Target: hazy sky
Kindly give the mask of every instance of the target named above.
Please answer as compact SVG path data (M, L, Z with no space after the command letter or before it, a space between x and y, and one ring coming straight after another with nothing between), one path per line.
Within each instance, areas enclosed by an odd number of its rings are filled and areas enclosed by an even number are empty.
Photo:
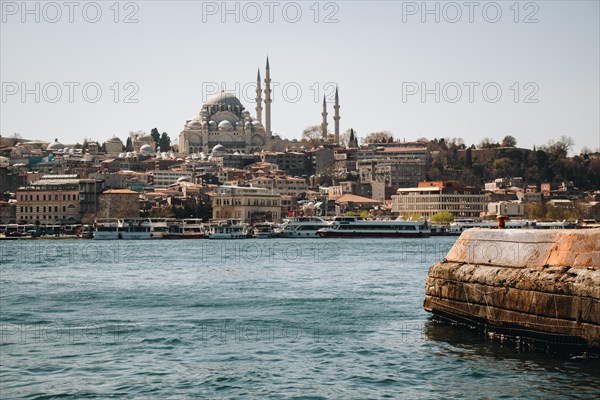
M322 95L332 96L334 84L339 85L342 132L351 127L361 136L373 131L391 130L396 138L411 140L421 137L462 137L468 145L489 137L499 140L509 133L517 138L519 146L530 147L567 134L575 139L576 149L600 146L599 100L600 82L600 10L598 1L485 2L412 2L390 1L294 2L196 2L192 1L78 2L28 2L26 11L21 2L2 1L0 76L2 83L0 129L3 137L18 132L24 137L73 143L87 137L103 142L114 134L125 140L129 131L158 129L167 132L175 143L186 120L198 114L204 100L222 84L237 95L254 116L255 76L259 66L264 79L265 57L269 54L274 91L272 130L283 137L299 138L304 127L320 124ZM329 127L333 129L333 108L329 106Z

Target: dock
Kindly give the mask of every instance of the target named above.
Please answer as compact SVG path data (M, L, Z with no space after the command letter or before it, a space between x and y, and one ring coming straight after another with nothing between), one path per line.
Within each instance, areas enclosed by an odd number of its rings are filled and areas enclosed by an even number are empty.
M574 230L544 230L540 231L499 229L474 229L464 231L444 260L431 266L426 277L424 308L439 318L478 328L492 336L516 339L538 348L563 350L598 354L600 349L600 229Z

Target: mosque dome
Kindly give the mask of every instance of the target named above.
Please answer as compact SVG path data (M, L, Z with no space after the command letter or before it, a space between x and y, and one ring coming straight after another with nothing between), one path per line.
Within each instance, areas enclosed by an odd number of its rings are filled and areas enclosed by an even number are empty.
M123 144L122 143L121 139L115 136L112 137L106 141L109 143L119 143Z
M202 124L199 119L196 118L187 123L187 128L194 129L200 129L202 126Z
M145 144L140 147L140 152L143 153L152 153L154 151L151 145Z
M222 120L218 125L218 129L224 131L231 131L233 130L233 126L230 121L226 120Z
M226 150L224 146L220 144L216 144L212 149L212 155L214 156L218 154L226 153Z
M65 147L62 143L58 142L58 139L55 139L55 141L51 143L47 146L47 150L50 151L57 151L65 148Z
M233 94L225 92L221 92L214 95L207 99L205 105L222 105L220 104L227 105L238 106L243 107L241 103L237 97Z
M184 176L177 178L177 182L189 182L191 178Z

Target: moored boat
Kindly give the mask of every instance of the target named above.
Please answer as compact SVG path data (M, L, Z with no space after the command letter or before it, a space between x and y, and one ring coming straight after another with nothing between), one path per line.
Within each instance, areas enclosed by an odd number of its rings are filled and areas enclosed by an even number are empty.
M228 219L226 220L216 220L212 221L209 225L209 229L207 237L210 239L243 239L247 237L247 232L246 227L240 220L232 219Z
M329 223L320 217L314 217L303 216L299 217L291 217L286 221L277 229L275 231L276 236L286 238L315 238L319 237L318 230L329 226Z
M182 219L184 220L170 221L168 224L168 232L162 238L169 239L201 239L206 237L206 228L204 224L201 219Z
M327 238L386 238L429 237L431 233L428 223L423 220L403 220L399 219L391 220L366 220L362 218L353 216L335 217L331 225L318 231L319 236Z
M114 240L118 239L129 240L144 240L152 238L152 223L147 219L99 219L94 222L94 239L99 240Z
M254 238L261 239L271 238L275 236L274 232L274 228L273 224L265 222L266 223L259 223L254 225L252 233L253 233Z

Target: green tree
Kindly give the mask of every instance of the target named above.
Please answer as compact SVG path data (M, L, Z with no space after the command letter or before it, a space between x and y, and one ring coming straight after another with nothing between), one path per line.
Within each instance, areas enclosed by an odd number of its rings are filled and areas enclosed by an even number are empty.
M455 220L453 214L447 211L443 211L437 213L433 215L430 219L432 223L441 224L446 224L451 222Z
M467 168L471 168L473 164L472 159L472 150L470 147L466 149L466 166Z
M171 143L171 139L170 138L166 132L163 132L158 144L160 148L160 150L164 152L170 150Z
M133 151L133 146L131 137L128 137L126 142L125 149L126 152L130 152Z
M155 143L155 148L160 145L159 144L160 138L160 134L157 128L153 128L150 135L153 139Z

